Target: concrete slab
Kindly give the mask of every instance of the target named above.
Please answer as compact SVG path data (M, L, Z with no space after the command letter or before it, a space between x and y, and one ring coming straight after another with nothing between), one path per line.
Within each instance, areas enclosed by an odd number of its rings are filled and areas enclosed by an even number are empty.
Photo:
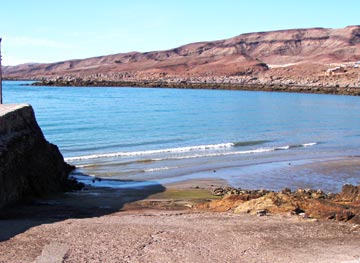
M10 112L17 110L21 108L31 106L28 104L22 103L24 104L0 104L0 117L5 115Z

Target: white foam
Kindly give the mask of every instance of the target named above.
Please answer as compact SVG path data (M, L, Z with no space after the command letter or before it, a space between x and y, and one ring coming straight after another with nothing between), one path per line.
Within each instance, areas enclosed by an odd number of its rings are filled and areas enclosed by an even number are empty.
M175 166L176 167L163 167L153 168L142 170L145 172L152 172L163 171L173 169L179 168Z
M251 150L242 151L224 152L209 153L180 156L167 157L163 158L151 159L154 161L175 160L189 159L193 158L212 157L224 156L237 155L250 154L261 153L272 152L278 150L287 150L291 149L291 145L286 145L288 146L273 147L259 148ZM311 146L317 144L315 143L314 144L310 144L307 146Z
M75 167L80 168L85 168L92 167L95 165L91 164L88 164L84 165L78 165ZM68 158L65 158L65 162L67 159Z
M69 162L93 159L103 158L122 157L126 157L148 155L167 153L185 153L195 151L199 151L214 150L230 148L234 146L234 143L221 143L223 144L203 145L186 147L174 148L155 150L142 151L128 152L120 152L100 154L82 156L65 158L65 161ZM312 143L308 143L300 144L297 146L288 145L275 147L268 147L242 151L224 152L207 152L199 154L188 155L184 156L174 156L162 158L156 158L150 160L152 161L176 160L205 157L211 157L232 155L236 155L257 153L261 153L270 152L278 150L288 150L292 148L299 147L308 147L313 146L317 144L316 142Z
M230 148L234 146L234 143L220 143L222 144L204 145L194 146L174 148L155 150L142 151L128 152L120 152L100 154L89 155L74 157L70 157L64 159L68 162L75 161L102 158L121 157L125 157L156 154L167 153L181 153L193 151L215 150L218 149Z
M317 145L317 143L315 142L311 142L313 143L308 143L302 144L303 147L307 147Z
M155 161L174 160L190 159L194 158L211 157L227 156L234 155L250 154L255 153L271 152L276 150L278 148L261 148L257 149L244 151L224 152L210 153L201 154L187 155L181 156L177 156L162 158L152 159Z
M286 146L276 147L275 146L274 150L287 150L291 148L291 146L289 145Z

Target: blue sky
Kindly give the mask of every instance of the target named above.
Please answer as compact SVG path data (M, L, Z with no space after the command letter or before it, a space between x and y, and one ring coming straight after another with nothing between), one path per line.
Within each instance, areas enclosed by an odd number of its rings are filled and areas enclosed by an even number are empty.
M169 49L192 42L217 40L232 37L243 33L294 28L318 27L337 28L360 24L360 0L303 0L299 1L279 0L212 0L147 0L9 0L0 2L0 35L3 39L2 43L3 65L11 65L29 62L51 62L133 51L148 51Z

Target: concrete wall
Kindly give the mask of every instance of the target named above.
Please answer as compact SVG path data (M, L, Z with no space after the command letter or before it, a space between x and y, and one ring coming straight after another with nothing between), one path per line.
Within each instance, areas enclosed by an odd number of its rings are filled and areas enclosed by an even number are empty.
M46 141L41 130L36 121L33 109L30 105L22 104L14 105L0 105L0 209L7 205L26 198L31 197L43 196L50 193L62 191L66 188L68 174L73 168L64 162L64 159L56 146Z

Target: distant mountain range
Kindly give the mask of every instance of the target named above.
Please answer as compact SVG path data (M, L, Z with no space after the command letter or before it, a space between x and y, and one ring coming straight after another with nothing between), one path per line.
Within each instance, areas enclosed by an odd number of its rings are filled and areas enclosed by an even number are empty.
M295 81L305 76L321 76L333 67L346 63L356 68L356 62L360 60L360 26L349 26L341 29L312 28L306 29L296 29L243 34L229 39L188 44L174 49L141 53L137 52L124 53L76 60L71 60L47 64L26 64L15 66L5 66L3 73L5 78L35 79L68 76L75 78L85 78L113 80L156 80L161 79L165 80L178 78L183 79L204 79L216 81L219 77L226 78L231 77L241 79L265 79L272 80L289 76ZM355 86L358 79L354 69L353 80Z

